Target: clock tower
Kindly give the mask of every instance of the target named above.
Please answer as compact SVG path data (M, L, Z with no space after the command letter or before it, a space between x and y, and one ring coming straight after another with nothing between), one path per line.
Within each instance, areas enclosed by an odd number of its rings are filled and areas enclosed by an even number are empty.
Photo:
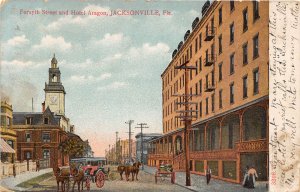
M45 94L45 108L49 107L52 112L56 115L65 115L65 97L66 91L65 93L64 87L61 82L61 74L59 69L57 66L58 63L56 59L54 53L54 55L51 61L51 66L49 69L49 80L48 85L45 81L45 90L44 88Z

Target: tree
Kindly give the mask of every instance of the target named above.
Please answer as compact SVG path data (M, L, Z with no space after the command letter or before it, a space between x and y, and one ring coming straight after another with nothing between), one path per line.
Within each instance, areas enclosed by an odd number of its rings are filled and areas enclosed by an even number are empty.
M78 139L74 138L70 138L70 139L63 141L65 142L60 143L60 151L61 149L62 153L70 155L69 156L69 158L73 158L82 157L84 155L85 149L85 143Z

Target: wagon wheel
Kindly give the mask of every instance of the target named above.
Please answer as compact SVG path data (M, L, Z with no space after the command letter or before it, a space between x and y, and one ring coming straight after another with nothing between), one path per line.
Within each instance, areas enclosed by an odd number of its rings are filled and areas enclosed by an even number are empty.
M108 180L114 180L114 176L110 171L107 176Z
M96 177L96 185L98 188L102 188L104 185L105 177L104 173L100 170L98 172L97 170Z
M162 173L160 178L162 182L165 181L165 180L167 176L168 175L163 174Z

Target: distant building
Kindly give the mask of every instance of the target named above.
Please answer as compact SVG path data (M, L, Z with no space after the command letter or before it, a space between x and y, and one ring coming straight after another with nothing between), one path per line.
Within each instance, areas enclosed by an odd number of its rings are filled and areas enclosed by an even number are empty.
M143 137L141 137L141 133L139 133L135 136L136 140L135 144L136 152L136 160L137 160L145 164L147 164L148 160L148 155L149 141L158 137L162 136L162 134L156 133L143 133ZM143 158L142 155L142 139L143 141Z
M13 121L12 120L13 116L13 112L12 105L11 105L6 101L2 101L1 99L1 130L0 128L1 134L0 148L1 154L1 162L10 162L10 163L14 162L17 157L17 135L16 131L12 129L12 125Z

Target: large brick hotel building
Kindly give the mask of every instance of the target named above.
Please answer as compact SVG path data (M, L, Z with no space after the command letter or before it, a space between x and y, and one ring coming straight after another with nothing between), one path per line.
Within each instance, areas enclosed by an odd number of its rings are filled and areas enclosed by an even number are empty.
M197 70L192 70L189 74L189 94L195 94L200 95L192 98L191 110L198 111L192 114L196 116L192 122L192 128L190 134L190 170L196 174L204 174L204 169L208 164L212 171L212 177L232 182L241 182L243 171L247 165L256 167L259 175L258 180L268 180L268 86L269 38L268 33L269 3L265 1L247 1L243 2L229 1L213 1L212 3L206 2L202 9L202 19L196 18L192 24L192 29L187 31L184 37L184 41L179 43L172 56L172 60L162 74L163 136L153 140L150 145L151 153L148 158L148 164L152 166L158 166L162 161L172 163L176 170L185 170L184 141L184 123L178 117L178 111L183 111L185 106L177 103L183 102L183 98L171 96L177 94L184 94L184 71L173 69L187 61L189 66L197 66Z

